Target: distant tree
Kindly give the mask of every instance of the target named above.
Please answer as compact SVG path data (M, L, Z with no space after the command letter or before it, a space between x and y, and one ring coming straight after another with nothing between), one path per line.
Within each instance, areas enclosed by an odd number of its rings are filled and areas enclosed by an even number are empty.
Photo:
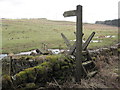
M95 24L102 24L114 26L119 26L120 28L120 19L113 19L115 20L110 20L100 21L96 21Z

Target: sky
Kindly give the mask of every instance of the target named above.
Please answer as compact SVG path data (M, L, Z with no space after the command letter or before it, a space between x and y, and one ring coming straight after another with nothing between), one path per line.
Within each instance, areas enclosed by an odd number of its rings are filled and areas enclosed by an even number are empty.
M118 18L118 4L119 0L0 0L0 18L46 18L50 20L57 20L72 21L76 21L76 18L74 17L70 17L64 18L63 15L64 11L75 10L77 5L82 5L83 7L83 22L92 23L94 23L96 21L100 21L116 19Z

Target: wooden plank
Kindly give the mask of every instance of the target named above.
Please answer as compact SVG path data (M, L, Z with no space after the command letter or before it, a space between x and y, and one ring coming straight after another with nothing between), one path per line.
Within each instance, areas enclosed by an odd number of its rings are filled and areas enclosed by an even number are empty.
M65 17L76 16L76 10L70 10L72 11L68 11L64 12L63 16Z
M94 36L95 34L95 32L93 32L86 41L82 46L82 49L85 50L86 50L87 47Z
M70 49L71 45L69 40L67 38L62 32L61 35L64 40L66 45L67 45L68 49Z
M68 55L76 55L74 54L76 47L76 40L75 43L71 46L69 52L68 50ZM82 38L83 36L85 34L82 34ZM76 35L76 32L73 33Z
M93 71L87 74L87 76L88 78L93 77L96 73L97 75L98 71Z
M85 61L87 62L83 62L82 65L85 65L83 66L90 64L94 62L91 61Z
M73 55L74 52L76 48L76 42L71 46L70 42L69 41L66 36L62 33L61 34L61 35L63 38L66 44L66 45L69 49L70 50L66 53L69 55Z
M70 49L67 54L69 55L73 55L75 51L76 47L76 41L70 48Z
M93 32L88 38L85 43L82 44L82 50L86 50L89 56L89 58L91 58L87 49L87 47L95 34L95 32ZM70 48L67 54L70 55L76 55L74 54L76 47L76 41ZM83 37L83 34L82 35Z

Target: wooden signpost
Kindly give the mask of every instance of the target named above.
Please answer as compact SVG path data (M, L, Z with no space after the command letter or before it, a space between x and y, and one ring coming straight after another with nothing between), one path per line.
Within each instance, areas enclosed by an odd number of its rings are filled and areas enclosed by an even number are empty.
M80 82L82 77L82 6L80 5L79 4L76 8L76 10L73 10L64 12L63 16L65 17L76 16L76 74L75 79L76 77L76 82Z

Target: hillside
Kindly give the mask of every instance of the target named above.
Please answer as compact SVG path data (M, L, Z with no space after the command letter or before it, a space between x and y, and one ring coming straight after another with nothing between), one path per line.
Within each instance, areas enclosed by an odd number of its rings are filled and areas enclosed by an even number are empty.
M12 52L17 53L23 51L27 51L29 50L38 48L41 49L43 48L43 43L47 44L48 48L59 48L60 45L61 47L62 48L66 48L66 47L62 38L60 34L63 33L67 36L69 40L73 40L75 39L75 35L74 34L76 25L75 22L61 21L55 21L49 20L42 18L44 19L2 19L2 47L3 53L10 53ZM118 32L117 27L107 26L108 25L94 24L83 24L84 39L88 39L87 38L94 30L96 33L96 34L94 38L92 39L97 40L102 40L102 43L91 43L90 48L93 48L107 46L114 44L117 42ZM116 37L112 38L101 38L102 37L109 36L113 36L112 35ZM99 38L95 38L95 37L99 37ZM73 43L72 41L71 43Z

